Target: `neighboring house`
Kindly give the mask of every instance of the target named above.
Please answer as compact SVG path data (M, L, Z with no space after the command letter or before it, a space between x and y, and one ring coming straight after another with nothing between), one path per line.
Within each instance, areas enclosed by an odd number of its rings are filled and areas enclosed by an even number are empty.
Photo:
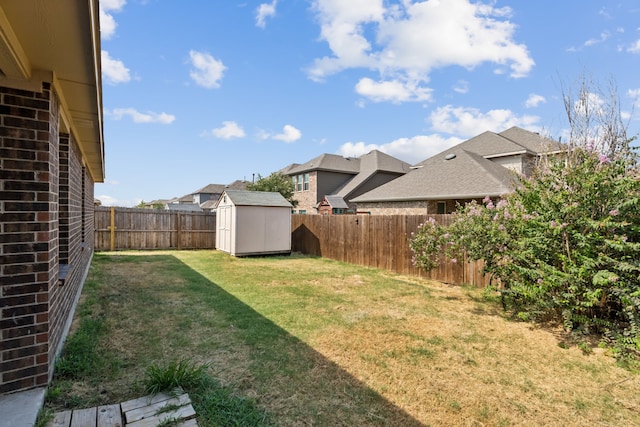
M105 181L99 12L98 1L70 1L30 0L26 1L4 1L0 3L0 167L0 320L2 334L0 338L0 408L5 400L1 395L38 388L28 393L31 399L41 398L54 370L54 364L70 327L75 307L87 275L94 249L94 183ZM6 418L8 414L0 410L1 425L25 425L20 421Z
M498 198L514 190L519 175L529 176L541 156L562 152L562 144L517 127L513 127L500 133L486 132L474 137L417 164L409 173L389 183L350 200L357 204L357 210L374 214L443 214L453 212L458 204L465 204L472 200L481 200L485 197Z
M410 171L409 164L377 150L374 150L357 158L346 158L338 155L328 154L323 154L301 165L292 165L286 168L286 174L293 179L295 187L294 199L299 202L294 213L315 214L322 212L324 214L355 213L355 204L349 203L351 199L391 181Z
M212 208L217 202L221 194L227 189L238 190L245 190L248 182L243 180L237 180L227 185L221 184L210 184L187 195L173 199L166 205L167 209L179 210L183 207L188 210L211 210ZM187 205L193 205L199 208L190 207Z

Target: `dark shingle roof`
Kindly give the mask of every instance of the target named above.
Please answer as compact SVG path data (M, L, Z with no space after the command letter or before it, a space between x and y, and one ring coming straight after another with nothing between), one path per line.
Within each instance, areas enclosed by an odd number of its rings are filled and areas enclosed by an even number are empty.
M552 152L556 152L562 150L564 146L558 142L542 136L538 133L528 131L524 129L515 126L499 133L499 135L510 140L515 142L519 145L524 147L531 152L537 154L542 154Z
M246 190L247 185L250 181L240 180L236 180L226 186L225 189L244 190Z
M358 174L360 167L360 158L353 158L343 157L339 155L329 154L325 153L303 164L289 168L287 175L293 175L316 170L321 170L339 172L350 174Z
M516 179L516 175L511 171L477 154L464 150L458 146L424 161L419 167L404 175L384 185L351 200L353 202L395 201L404 200L422 200L482 198L486 196L499 196L513 191ZM447 155L456 155L447 161Z
M341 187L334 191L333 194L346 198L370 179L378 172L385 172L395 174L399 176L411 171L411 165L377 150L372 151L359 157L360 163L360 172Z
M564 145L518 127L513 127L498 134L491 132L485 132L446 150L417 164L414 170L388 183L349 201L356 202L392 201L409 200L461 199L480 198L487 196L499 196L513 191L517 180L515 173L488 159L518 154L539 155L560 151ZM450 161L445 158L455 155Z
M225 187L225 185L221 184L209 184L204 187L195 191L190 194L220 194L224 191Z
M286 200L280 193L276 192L249 191L247 190L237 190L228 189L222 194L226 194L233 203L237 206L256 206L279 207L292 207L291 203Z
M328 195L324 197L332 208L337 208L348 209L349 207L348 205L341 196L333 195Z

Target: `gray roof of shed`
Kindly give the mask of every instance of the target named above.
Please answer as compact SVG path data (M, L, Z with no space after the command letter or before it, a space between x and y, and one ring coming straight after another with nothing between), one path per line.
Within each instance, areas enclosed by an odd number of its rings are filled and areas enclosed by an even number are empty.
M238 190L226 189L221 198L226 194L235 206L254 206L277 207L292 207L291 203L284 198L280 193L276 192L248 191L250 190Z

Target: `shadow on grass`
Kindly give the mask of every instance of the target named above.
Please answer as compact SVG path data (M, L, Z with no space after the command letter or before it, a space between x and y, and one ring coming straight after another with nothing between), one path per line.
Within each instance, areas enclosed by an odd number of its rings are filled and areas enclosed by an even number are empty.
M376 392L338 365L233 295L174 256L160 254L119 256L121 255L100 255L99 264L107 265L111 262L148 262L154 265L159 265L170 274L177 274L182 279L191 304L202 304L209 310L215 311L218 319L216 328L222 328L243 344L238 351L246 351L249 362L249 375L233 384L239 393L247 393L256 399L257 403L268 411L275 422L281 425L360 425L419 426L423 425L405 411ZM194 323L191 328L205 327ZM195 354L202 349L194 349ZM235 349L230 345L231 353Z

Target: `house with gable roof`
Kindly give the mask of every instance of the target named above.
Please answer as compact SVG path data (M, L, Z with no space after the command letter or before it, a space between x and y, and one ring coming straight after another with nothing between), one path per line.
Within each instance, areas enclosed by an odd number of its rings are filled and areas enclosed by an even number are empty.
M348 201L381 185L392 181L408 172L410 168L409 164L377 150L375 150L356 158L350 158L332 154L323 154L303 164L288 166L284 173L292 178L295 186L294 198L299 202L294 213L311 214L332 214L355 213L355 205Z
M414 166L410 172L397 179L351 199L350 202L356 204L358 211L365 211L374 214L445 214L453 212L459 204L465 204L473 200L480 201L486 197L499 198L515 190L519 176L530 176L539 158L543 156L557 154L563 151L563 146L559 143L518 127L513 127L500 133L485 132L421 162Z

